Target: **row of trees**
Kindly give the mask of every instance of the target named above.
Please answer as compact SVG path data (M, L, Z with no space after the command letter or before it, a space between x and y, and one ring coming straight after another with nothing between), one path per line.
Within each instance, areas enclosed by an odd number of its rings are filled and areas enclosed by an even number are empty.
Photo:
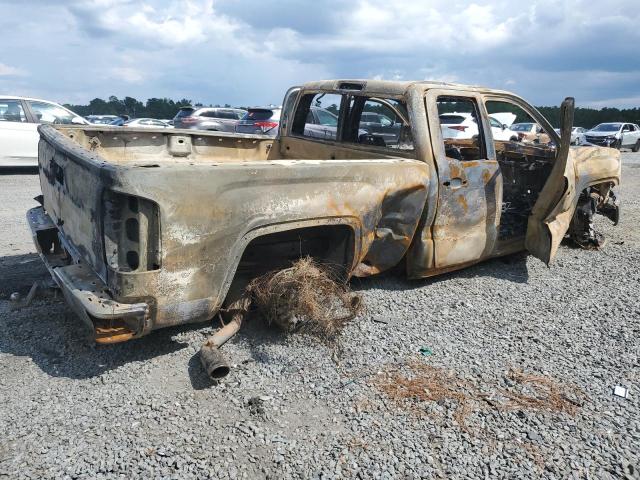
M166 98L150 98L144 103L132 97L127 96L121 99L111 95L106 101L100 98L95 98L86 105L79 105L65 104L65 106L81 116L96 115L118 115L125 114L133 118L139 118L143 117L163 119L170 119L175 116L180 107L190 105L198 107L203 106L201 103L194 103L189 99L183 99L176 101ZM227 104L222 106L227 107L231 106ZM209 105L218 107L222 105Z
M587 128L591 128L599 123L612 122L626 122L640 124L640 108L621 109L608 107L603 108L599 110L595 109L579 107L575 109L574 125ZM537 107L541 113L545 116L553 126L559 126L560 122L560 108L556 106L552 107Z
M198 107L203 105L199 103L193 103L188 99L183 99L176 101L166 98L150 98L144 103L132 97L125 97L121 99L111 95L107 101L97 98L90 101L88 105L64 105L82 116L106 114L116 115L125 114L133 118L146 117L164 119L169 119L173 118L181 106L190 105ZM635 123L640 123L640 108L622 109L606 107L599 110L588 108L577 108L575 112L575 125L589 128L604 122L621 121ZM541 112L554 126L558 126L560 122L560 109L556 106L550 107L538 107ZM228 104L223 105L208 105L218 107L232 107Z

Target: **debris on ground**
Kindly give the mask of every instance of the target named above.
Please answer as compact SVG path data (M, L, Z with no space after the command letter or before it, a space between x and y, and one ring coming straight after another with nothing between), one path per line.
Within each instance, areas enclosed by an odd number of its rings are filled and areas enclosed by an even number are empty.
M288 332L297 331L314 335L329 343L333 343L346 323L356 317L362 309L361 297L350 291L346 282L339 281L329 268L319 264L308 256L293 263L291 267L267 273L253 280L247 288L256 306L269 324L274 324Z
M419 349L419 353L424 356L429 356L433 355L433 351L429 348L424 346Z
M266 413L264 408L264 404L266 400L264 400L262 396L256 396L249 398L247 404L251 415L263 415Z
M37 281L35 282L34 282L25 300L24 306L29 306L35 297L36 294L39 287L39 282Z
M417 361L412 361L407 364L408 370L408 375L397 368L393 368L383 371L378 377L373 380L373 384L392 400L398 403L408 405L412 402L421 402L428 401L440 403L447 400L453 401L457 405L454 412L454 418L460 426L464 426L466 416L474 409L475 393L477 389L451 372Z
M566 413L573 416L583 404L586 395L576 387L569 385L563 390L555 380L539 375L527 374L519 370L510 370L507 375L513 386L509 389L498 389L495 395L486 395L477 386L449 371L414 360L407 363L407 370L389 366L371 383L389 398L415 412L419 402L429 401L439 403L450 400L456 404L453 417L460 426L465 427L465 418L474 411L480 410L488 406L497 410L517 410L527 409Z
M613 390L613 394L616 396L624 398L628 398L628 388L623 386L615 386Z
M378 316L374 316L372 319L373 322L378 323L385 324L389 324L389 321L383 318Z
M270 325L275 324L287 332L299 331L317 336L330 345L337 346L337 337L345 324L356 316L361 309L362 305L360 297L351 292L346 282L340 282L330 275L329 269L323 267L307 256L295 262L291 267L268 273L253 280L247 287L242 295L223 311L229 323L221 321L223 326L204 342L200 351L200 360L208 376L215 381L225 377L230 372L230 364L220 350L222 345L238 332L253 302Z
M521 387L519 391L505 390L501 392L508 400L505 408L524 408L557 412L563 412L573 416L583 404L585 395L580 389L571 385L565 385L563 389L556 381L544 376L525 373L521 370L511 369L506 376Z

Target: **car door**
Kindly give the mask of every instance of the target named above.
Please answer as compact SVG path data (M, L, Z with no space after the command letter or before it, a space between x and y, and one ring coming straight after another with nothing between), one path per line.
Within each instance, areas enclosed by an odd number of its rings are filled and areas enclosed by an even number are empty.
M553 167L541 191L528 219L525 246L530 253L544 262L548 265L555 257L559 246L568 229L576 207L576 199L580 192L576 192L576 175L572 157L569 150L575 105L574 99L569 97L564 100L561 106L561 140Z
M622 147L630 146L632 134L630 124L623 124L623 125L621 129L620 146Z
M474 92L433 89L428 91L425 98L429 122L429 130L439 179L436 214L431 227L434 246L434 265L437 270L452 268L475 262L489 256L494 249L498 234L502 199L502 179L498 162L487 157L487 138L491 138L487 116L481 108L480 98ZM448 110L471 115L478 126L478 133L470 138L449 137L440 124L440 116Z
M636 126L632 124L626 124L623 128L622 139L621 146L628 147L633 147L637 142L640 135L640 131L637 131Z
M0 99L0 166L22 166L37 165L39 135L37 131L37 124L33 122L33 118L30 117L23 101L19 99Z
M491 127L492 135L494 139L499 140L506 141L510 140L510 131L505 128L503 124L499 122L496 118L493 118L493 116L489 116L489 120Z
M636 146L640 151L640 127L636 124L632 124L634 137L634 142L632 146Z

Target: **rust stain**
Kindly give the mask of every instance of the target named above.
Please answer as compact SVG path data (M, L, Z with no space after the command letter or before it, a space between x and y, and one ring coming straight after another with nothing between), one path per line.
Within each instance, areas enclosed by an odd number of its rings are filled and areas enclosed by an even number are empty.
M451 178L460 177L462 176L463 171L459 166L454 163L450 163L449 168L450 166L450 176Z
M465 213L469 212L468 211L468 205L466 196L464 194L460 194L462 195L457 196L456 200L462 207Z

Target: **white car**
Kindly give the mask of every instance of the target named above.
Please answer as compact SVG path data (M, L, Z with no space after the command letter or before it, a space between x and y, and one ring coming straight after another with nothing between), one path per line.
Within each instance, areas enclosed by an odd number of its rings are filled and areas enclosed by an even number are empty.
M585 134L588 130L582 127L575 127L575 125L572 129L571 138L571 143L576 145L580 145L586 142L586 138Z
M515 114L508 112L503 113L494 113L489 115L492 133L495 140L504 141L517 141L519 136L510 128L516 118Z
M586 141L585 133L588 130L582 127L577 127L573 126L571 134L571 144L576 145L583 145ZM557 136L561 136L561 132L559 128L554 128L554 131L559 135Z
M478 127L474 117L471 113L462 113L454 112L452 113L444 113L439 115L440 123L444 138L470 139L478 135ZM489 115L492 133L494 140L503 141L518 140L518 135L510 129L510 126L516 118L515 114L507 112L502 113L495 113Z
M0 96L0 167L37 166L38 162L38 147L39 135L37 131L38 125L42 123L73 124L90 124L87 120L58 104L44 100L14 96Z
M149 118L139 118L127 121L122 125L126 127L147 128L173 128L173 126L167 123L160 120Z
M85 117L90 123L94 124L103 125L107 125L116 120L119 118L117 115L88 115Z
M586 141L591 144L606 146L610 146L614 148L631 148L634 153L640 151L640 127L636 124L616 122L610 123L602 123L593 128L585 133Z

